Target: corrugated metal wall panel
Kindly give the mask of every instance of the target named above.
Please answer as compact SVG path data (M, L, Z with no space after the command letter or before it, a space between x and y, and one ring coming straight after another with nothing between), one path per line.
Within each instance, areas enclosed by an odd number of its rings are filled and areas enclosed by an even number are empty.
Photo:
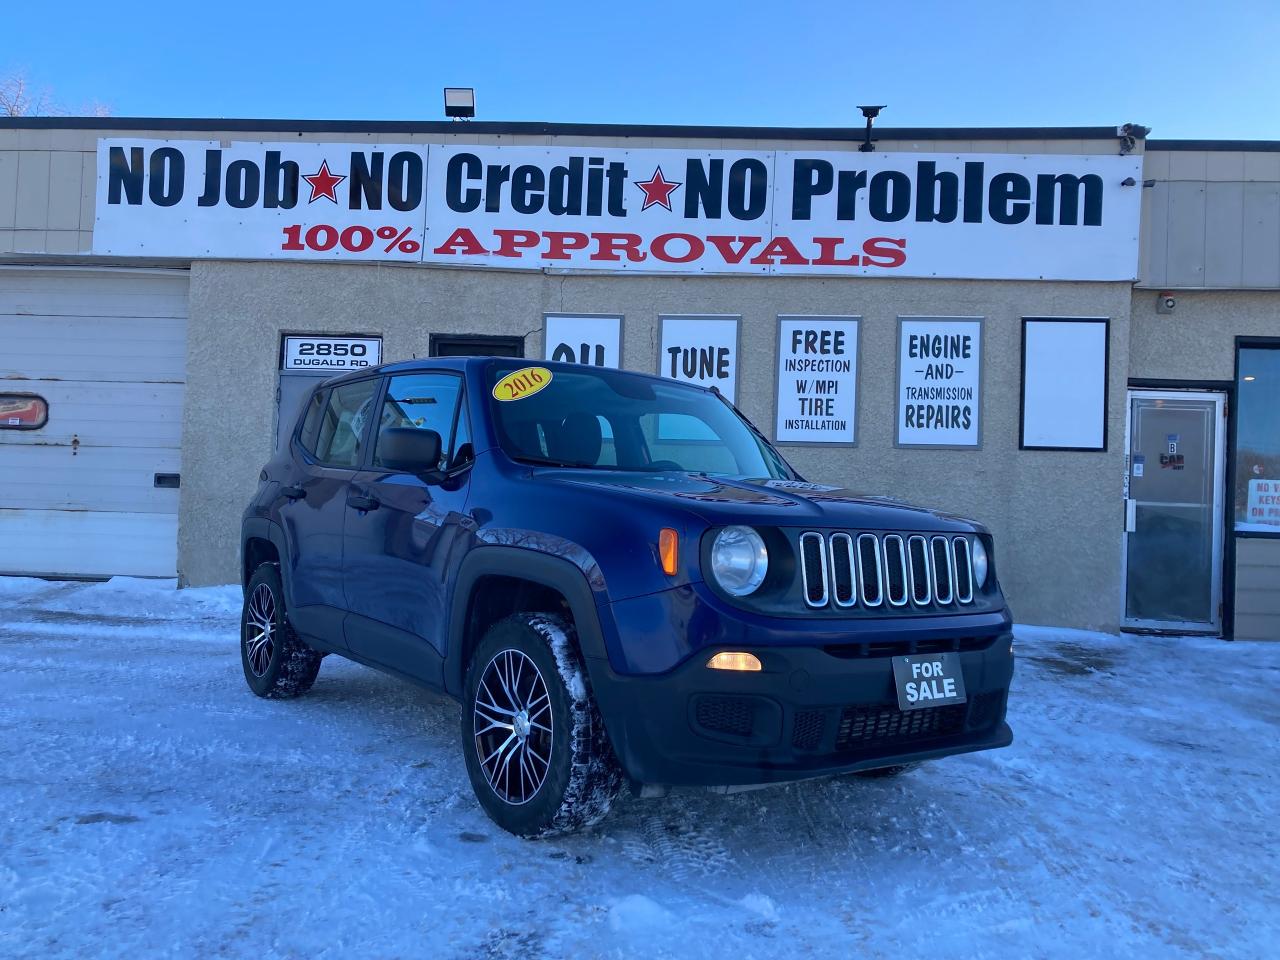
M1235 622L1234 631L1237 640L1280 640L1280 540L1238 538L1236 544Z
M1242 284L1247 287L1280 287L1280 186L1279 182L1249 182L1244 185L1242 245Z
M1158 181L1147 192L1144 216L1140 270L1140 281L1153 286L1163 286L1168 284L1168 217L1169 189L1167 183Z
M1220 287L1239 287L1242 282L1243 251L1242 246L1244 211L1244 184L1240 182L1210 182L1205 185L1205 222L1204 285Z
M1166 283L1173 286L1204 286L1206 195L1205 182L1186 182L1172 182L1168 184L1168 211L1167 270Z
M1146 192L1143 215L1140 286L1157 288L1280 289L1280 153L1253 151L1150 151L1144 157L1144 177L1155 182Z

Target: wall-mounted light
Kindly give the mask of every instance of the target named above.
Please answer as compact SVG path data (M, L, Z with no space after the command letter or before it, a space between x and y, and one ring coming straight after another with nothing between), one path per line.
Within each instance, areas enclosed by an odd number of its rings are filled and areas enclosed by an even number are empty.
M872 152L876 149L871 139L873 122L878 116L880 111L885 109L887 105L863 105L858 107L866 121L864 141L859 148L859 152Z
M444 88L444 94L445 116L457 120L469 119L475 117L475 94L473 88Z

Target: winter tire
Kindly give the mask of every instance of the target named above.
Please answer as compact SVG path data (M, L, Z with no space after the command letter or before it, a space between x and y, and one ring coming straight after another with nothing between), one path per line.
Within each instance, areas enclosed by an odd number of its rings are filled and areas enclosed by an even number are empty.
M268 563L258 567L246 588L241 623L241 657L245 678L251 690L260 697L278 699L296 697L310 689L318 673L322 655L308 646L297 636L288 621L278 565Z
M473 654L465 682L461 732L466 765L476 796L491 818L504 829L522 837L543 837L585 829L603 820L622 785L622 776L589 688L571 624L555 615L522 613L501 620L488 631Z

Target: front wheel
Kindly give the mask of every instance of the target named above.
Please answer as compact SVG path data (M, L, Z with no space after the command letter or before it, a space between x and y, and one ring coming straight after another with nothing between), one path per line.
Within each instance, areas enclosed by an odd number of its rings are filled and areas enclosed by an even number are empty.
M293 630L288 621L279 569L275 564L267 563L257 567L245 591L241 630L241 652L244 675L250 689L260 697L278 699L295 697L310 689L317 676L322 656L303 642Z
M571 624L555 615L523 613L499 621L486 634L473 654L465 683L461 730L466 765L476 796L491 818L504 829L522 837L542 837L584 829L603 820L621 787L622 776L588 685Z

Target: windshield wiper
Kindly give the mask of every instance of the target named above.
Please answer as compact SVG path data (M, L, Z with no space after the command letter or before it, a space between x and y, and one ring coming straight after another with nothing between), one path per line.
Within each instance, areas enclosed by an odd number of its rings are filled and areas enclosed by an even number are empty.
M567 468L578 468L595 469L596 465L587 464L551 458L521 455L517 456L513 455L512 459L517 462L537 465Z

